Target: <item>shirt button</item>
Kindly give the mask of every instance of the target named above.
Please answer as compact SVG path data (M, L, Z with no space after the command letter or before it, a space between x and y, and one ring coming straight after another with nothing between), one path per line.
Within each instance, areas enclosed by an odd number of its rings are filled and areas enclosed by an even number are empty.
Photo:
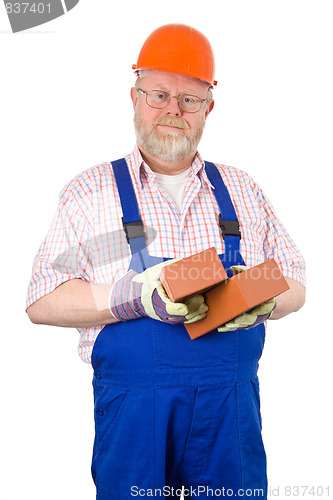
M100 373L99 372L95 372L95 376L97 380L101 380L102 377Z
M97 411L97 415L100 416L104 416L104 410L101 408L100 407Z

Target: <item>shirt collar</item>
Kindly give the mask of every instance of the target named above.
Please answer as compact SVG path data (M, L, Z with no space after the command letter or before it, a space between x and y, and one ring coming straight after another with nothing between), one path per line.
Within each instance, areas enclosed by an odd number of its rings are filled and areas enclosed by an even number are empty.
M214 189L214 187L209 180L207 175L204 161L199 153L197 152L191 166L194 175L197 175L200 180L202 184L205 183L211 188Z
M137 144L134 149L129 158L130 163L133 167L134 173L136 180L143 189L143 175L147 178L148 182L153 182L155 178L155 173L151 169L144 161L141 154ZM205 168L205 164L202 158L198 152L197 152L193 160L191 167L192 171L192 175L198 177L201 183L205 182L210 188L214 188L213 187L208 178Z

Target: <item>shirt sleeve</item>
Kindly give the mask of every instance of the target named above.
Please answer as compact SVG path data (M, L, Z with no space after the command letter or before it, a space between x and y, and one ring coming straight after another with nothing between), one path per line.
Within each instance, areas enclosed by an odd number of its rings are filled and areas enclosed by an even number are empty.
M278 264L284 276L299 282L304 286L306 285L305 266L305 261L300 251L275 213L274 209L270 201L259 187L255 185L257 198L259 202L262 215L266 227L265 236L263 244L263 249L267 259L274 258Z
M60 194L58 207L50 228L34 259L32 274L27 295L26 308L43 296L51 292L61 284L71 279L79 278L89 282L92 274L91 260L89 253L89 244L85 244L91 238L91 227L88 220L87 212L82 205L77 192L65 188Z

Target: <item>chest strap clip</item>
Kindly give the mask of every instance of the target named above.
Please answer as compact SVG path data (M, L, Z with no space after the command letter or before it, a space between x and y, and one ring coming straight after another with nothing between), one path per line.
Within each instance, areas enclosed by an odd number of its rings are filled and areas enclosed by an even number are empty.
M145 238L144 227L143 223L141 220L133 222L129 222L125 223L123 218L122 216L122 221L125 234L128 244L130 240L142 237Z
M232 220L230 221L222 220L221 214L219 214L219 224L221 231L223 240L225 240L225 236L237 236L241 239L241 233L240 229L239 222L238 220Z

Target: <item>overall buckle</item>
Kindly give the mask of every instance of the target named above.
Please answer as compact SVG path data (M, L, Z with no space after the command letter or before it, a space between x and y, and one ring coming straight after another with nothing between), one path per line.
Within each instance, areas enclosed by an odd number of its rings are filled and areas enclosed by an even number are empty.
M241 239L241 233L240 229L239 222L238 220L234 220L230 221L222 220L222 217L220 213L219 216L219 224L221 231L223 240L225 240L225 235L237 236Z
M127 240L127 244L132 239L143 237L145 237L144 228L143 222L141 220L133 222L129 222L125 223L123 218L122 216L122 221L125 234Z

